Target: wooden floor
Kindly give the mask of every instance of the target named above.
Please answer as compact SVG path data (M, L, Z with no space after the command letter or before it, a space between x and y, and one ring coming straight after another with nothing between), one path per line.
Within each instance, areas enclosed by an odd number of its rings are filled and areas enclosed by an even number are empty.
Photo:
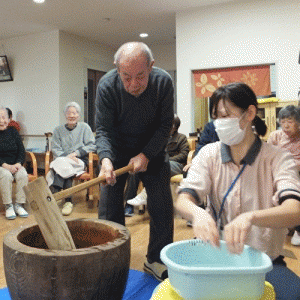
M146 213L142 215L135 214L137 215L126 219L126 225L131 234L131 268L142 271L142 269L147 249L149 236L149 215ZM70 216L66 217L66 219L87 218L96 219L98 215L96 207L92 208L88 208L84 193L79 193L74 196L74 202L75 204L73 212ZM35 222L34 216L31 213L28 218L23 219L18 217L14 220L6 220L5 218L4 211L0 211L0 252L2 256L3 240L4 235L11 230L19 227L23 225L27 225ZM285 254L289 256L286 261L290 269L300 276L300 247L295 247L290 244L290 237L287 237L285 248ZM186 221L179 217L175 217L175 233L174 240L176 241L185 239L189 239L193 237L192 229L186 226ZM0 289L6 286L2 257L0 262ZM30 208L28 210L30 213Z

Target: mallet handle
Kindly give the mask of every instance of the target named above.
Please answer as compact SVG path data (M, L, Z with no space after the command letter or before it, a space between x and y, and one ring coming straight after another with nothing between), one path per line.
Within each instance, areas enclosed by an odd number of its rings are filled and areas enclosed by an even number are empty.
M77 185L68 189L63 190L54 194L53 193L53 197L57 200L56 201L67 197L70 196L75 193L91 187L95 185L99 184L106 181L105 177L104 176L100 176L100 177L95 178L83 183ZM133 165L128 165L115 171L116 176L119 176L133 170Z

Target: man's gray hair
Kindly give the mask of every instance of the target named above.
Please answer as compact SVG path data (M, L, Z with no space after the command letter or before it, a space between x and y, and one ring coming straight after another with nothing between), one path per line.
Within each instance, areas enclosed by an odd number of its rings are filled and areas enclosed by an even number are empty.
M300 125L300 112L299 108L293 105L289 105L284 107L279 111L278 115L279 121L286 118L294 118L296 122L298 122Z
M80 105L76 102L68 102L65 107L64 109L64 113L66 116L67 111L70 107L74 107L77 111L80 116L81 112L81 108Z
M152 52L148 46L144 43L140 42L130 42L123 44L117 51L114 56L114 62L117 68L119 68L120 61L123 55L126 54L133 52L133 50L134 50L138 49L142 55L144 55L147 61L147 65L149 66L154 60Z

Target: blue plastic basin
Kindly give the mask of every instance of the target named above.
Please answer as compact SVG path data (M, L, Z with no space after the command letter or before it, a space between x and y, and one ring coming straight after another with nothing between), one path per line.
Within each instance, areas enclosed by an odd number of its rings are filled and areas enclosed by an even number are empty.
M238 255L230 253L227 249L225 242L221 240L221 248L215 248L208 243L204 243L198 240L186 240L167 245L161 252L161 258L168 268L169 279L171 284L178 294L187 300L210 299L208 300L239 299L253 300L260 299L264 291L265 274L273 268L271 259L265 254L246 245L242 254Z

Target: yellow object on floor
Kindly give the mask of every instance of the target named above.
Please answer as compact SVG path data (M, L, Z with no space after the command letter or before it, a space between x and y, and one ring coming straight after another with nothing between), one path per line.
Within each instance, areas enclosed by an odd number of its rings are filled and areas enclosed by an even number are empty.
M184 300L172 287L168 278L158 285L158 286L154 292L150 300ZM265 288L264 293L260 300L275 300L275 292L273 287L269 282L265 281ZM241 298L241 300L244 300L244 298Z

